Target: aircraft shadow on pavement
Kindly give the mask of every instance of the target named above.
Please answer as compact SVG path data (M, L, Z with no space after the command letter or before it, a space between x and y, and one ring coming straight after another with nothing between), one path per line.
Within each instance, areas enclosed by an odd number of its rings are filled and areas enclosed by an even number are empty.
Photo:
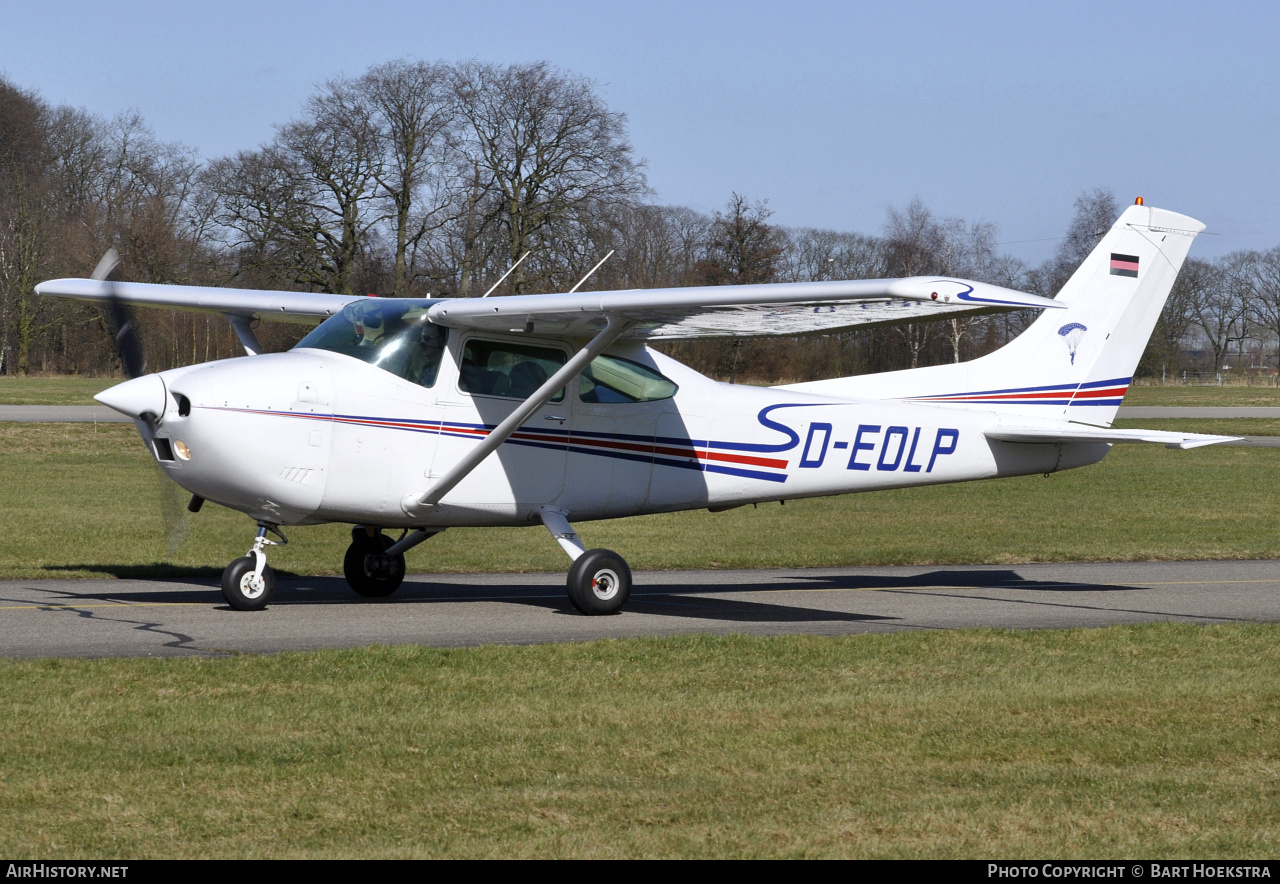
M394 596L384 599L366 599L356 596L341 577L282 579L278 584L273 607L304 605L353 606L499 602L541 608L568 615L575 614L561 585L518 582L494 585L406 582ZM797 606L715 597L715 592L748 591L754 587L698 584L649 587L633 595L626 611L641 614L735 622L846 622L891 620L895 618ZM73 607L93 602L118 602L128 604L183 604L206 605L228 611L215 580L188 577L149 581L154 587L131 585L103 588L99 582L90 591L78 591L62 583L55 588L33 584L25 588L43 593L43 602L52 607ZM28 597L24 603L42 604Z
M1140 589L1136 586L1024 579L1016 570L933 570L912 575L837 575L804 573L775 575L767 582L751 584L710 580L705 573L685 581L678 578L652 582L653 574L642 574L626 610L633 613L736 622L840 622L891 620L896 618L748 599L742 596L785 592L798 601L808 591L903 591L937 589L1012 589L1052 592L1114 592ZM274 605L358 605L498 602L538 607L566 614L574 613L560 582L530 583L514 575L511 583L467 584L465 576L444 582L417 582L411 577L394 596L382 600L356 597L341 577L299 577L288 573L279 575ZM94 601L112 601L139 604L207 604L229 611L222 599L214 569L193 569L184 574L159 576L147 567L49 566L51 570L98 570L123 580L144 581L152 586L129 585L105 588L95 581L92 591L79 592L63 583L46 589L37 582L26 588L45 591L50 605L72 605ZM717 598L732 593L736 598Z
M224 569L208 566L177 566L165 563L154 563L145 565L64 564L60 565L44 565L44 570L52 572L84 572L100 574L118 579L137 580L151 580L182 583L218 584ZM291 572L276 569L277 577L291 578L297 576Z
M276 602L367 605L372 603L411 604L496 602L534 607L576 616L563 587L558 583L551 584L518 582L469 586L464 583L424 583L406 582L394 596L384 600L357 598L341 578L314 578L301 581L305 586L278 584ZM895 618L733 599L709 598L700 594L707 591L706 585L689 585L655 593L652 587L634 592L626 607L626 612L701 619L744 622L774 622L869 621ZM735 587L723 586L724 592Z
M807 622L853 622L892 621L900 619L896 617L855 613L732 599L674 594L647 594L633 595L626 608L626 612L695 619L736 622L767 622L784 623Z
M740 591L785 589L789 591L809 589L818 590L902 590L925 589L1011 589L1054 592L1102 592L1133 591L1144 588L1138 585L1110 584L1057 580L1041 581L1024 578L1015 570L956 569L931 571L913 575L823 575L801 574L779 577L780 586L735 587L726 585L725 590Z
M222 601L217 581L203 580L192 578L170 578L163 580L154 580L155 588L131 586L123 586L104 589L99 581L93 581L93 590L79 591L68 587L65 581L56 587L46 586L40 581L24 583L24 592L41 594L43 599L27 597L10 599L15 603L39 605L45 603L51 606L73 606L78 603L101 602L124 602L138 604L198 604L215 600Z

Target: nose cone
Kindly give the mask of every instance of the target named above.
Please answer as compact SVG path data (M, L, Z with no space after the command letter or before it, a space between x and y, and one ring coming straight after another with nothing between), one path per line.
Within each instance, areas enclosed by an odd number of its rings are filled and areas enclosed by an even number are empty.
M164 415L167 403L167 394L163 380L158 375L150 374L130 380L105 390L94 396L97 401L131 418L140 419L143 414L149 413L157 417Z

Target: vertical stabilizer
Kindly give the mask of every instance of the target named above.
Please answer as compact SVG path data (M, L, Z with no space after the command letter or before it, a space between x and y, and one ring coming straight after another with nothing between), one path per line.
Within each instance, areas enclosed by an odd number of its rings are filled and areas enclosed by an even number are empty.
M1025 332L1000 350L971 362L802 384L790 387L823 394L868 399L898 399L1024 415L1064 419L1110 426L1193 240L1205 225L1189 217L1157 208L1137 205L1128 208L1060 291L1056 299L1069 309L1045 311Z

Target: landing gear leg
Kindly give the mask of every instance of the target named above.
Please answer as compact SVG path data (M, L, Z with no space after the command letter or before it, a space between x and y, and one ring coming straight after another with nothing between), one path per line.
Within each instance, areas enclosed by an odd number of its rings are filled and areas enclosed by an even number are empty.
M274 595L275 585L274 571L266 564L265 546L282 545L289 542L276 526L261 522L258 525L258 534L248 554L231 562L223 572L221 584L224 598L236 610L253 611L265 609ZM266 537L269 530L281 539L275 542Z
M545 506L538 512L542 522L573 561L567 576L567 588L570 601L579 612L588 615L598 615L618 613L628 600L632 585L632 576L626 561L615 552L605 549L586 550L567 519L567 512Z

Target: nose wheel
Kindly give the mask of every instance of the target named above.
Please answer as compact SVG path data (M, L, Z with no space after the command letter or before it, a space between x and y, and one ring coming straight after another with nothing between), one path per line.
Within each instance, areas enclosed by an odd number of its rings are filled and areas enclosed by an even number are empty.
M222 592L225 600L235 609L245 611L263 610L272 599L275 588L275 578L273 570L265 565L258 572L256 558L250 554L232 561L224 571L222 577Z
M288 542L286 537L274 526L259 522L257 538L248 554L231 562L223 572L221 586L224 598L232 608L244 611L256 611L265 609L272 599L275 589L275 573L266 563L265 547L271 545L282 545ZM280 537L280 541L273 541L266 537L268 530Z

